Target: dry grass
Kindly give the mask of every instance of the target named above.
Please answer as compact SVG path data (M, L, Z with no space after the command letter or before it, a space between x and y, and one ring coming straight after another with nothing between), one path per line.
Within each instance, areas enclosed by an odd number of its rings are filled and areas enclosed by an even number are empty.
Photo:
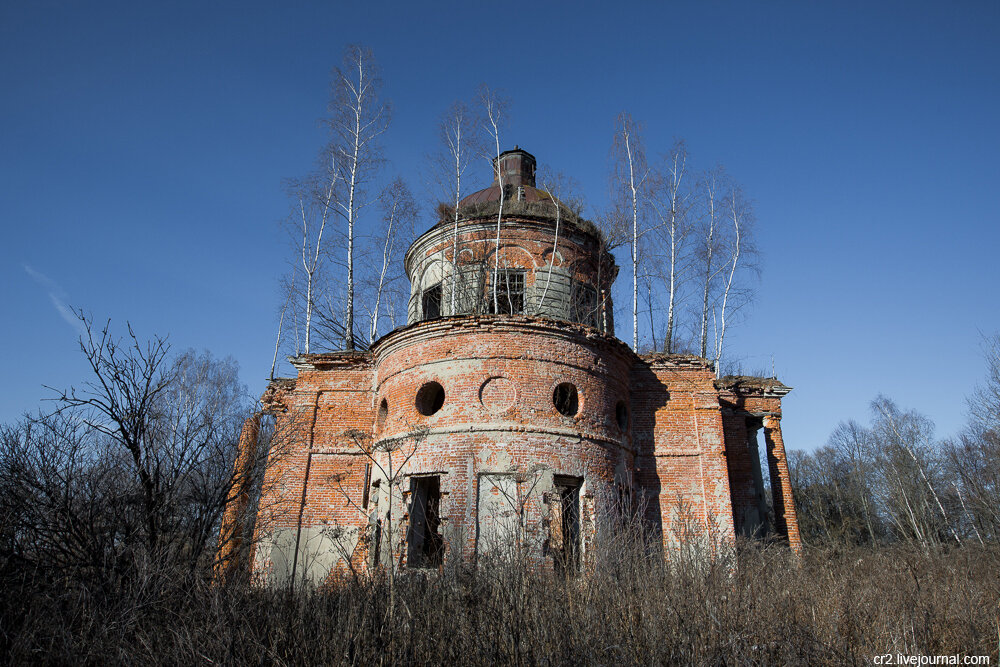
M355 582L323 590L268 590L241 585L219 588L194 579L154 576L97 591L80 582L7 577L4 591L2 648L7 663L300 664L498 663L593 664L638 663L679 664L868 664L876 653L997 655L1000 549L994 547L925 552L900 547L807 552L799 567L785 548L744 546L712 559L685 552L669 563L640 549L618 549L598 562L587 577L563 579L515 565L402 577L397 583L395 608L389 608L388 586L381 580Z
M510 199L503 203L503 212L505 216L521 216L551 220L559 218L561 223L574 226L584 233L592 235L600 241L604 241L604 232L592 221L585 218L568 206L561 206L557 213L555 205L548 201L529 202ZM464 205L459 210L460 218L464 220L491 216L495 219L500 207L498 200ZM437 224L450 224L454 213L454 208L445 203L440 203L437 210L441 221Z

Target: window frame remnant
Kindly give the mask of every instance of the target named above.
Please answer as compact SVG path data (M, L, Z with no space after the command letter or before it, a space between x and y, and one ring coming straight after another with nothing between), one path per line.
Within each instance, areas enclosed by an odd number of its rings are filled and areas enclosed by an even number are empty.
M553 563L557 574L574 575L579 573L582 559L581 502L583 478L556 474L554 478L554 489L548 497L549 511L549 552L553 558Z
M593 327L598 328L599 320L599 297L598 292L593 286L574 279L571 283L570 308L570 320Z
M442 317L443 286L443 282L439 281L421 290L421 320L428 320Z
M526 303L526 271L522 269L500 269L496 274L497 282L496 309L494 305L492 285L486 296L487 303L486 312L492 314L521 315L525 313Z

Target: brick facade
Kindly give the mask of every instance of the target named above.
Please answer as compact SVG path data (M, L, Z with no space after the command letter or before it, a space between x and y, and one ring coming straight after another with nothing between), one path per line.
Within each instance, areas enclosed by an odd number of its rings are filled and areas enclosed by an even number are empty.
M709 361L688 355L638 355L612 335L608 294L616 270L597 233L580 223L562 222L557 243L553 216L538 215L537 209L503 217L500 263L525 272L523 300L510 311L491 314L478 305L490 299L489 283L476 282L463 308L444 307L429 320L422 309L438 308L423 293L442 284L440 303L448 299L449 276L463 276L462 265L495 268L496 216L464 217L457 229L444 220L414 242L405 260L413 286L408 325L383 336L368 351L304 355L291 359L298 377L273 383L264 397L265 410L276 417L275 444L259 498L255 527L257 548L251 567L260 576L275 583L294 576L320 582L344 569L364 570L393 563L407 567L441 567L451 562L522 555L547 567L582 568L600 536L629 507L639 507L646 522L661 535L665 550L683 539L701 539L713 545L729 542L737 535L781 535L800 548L780 426L780 399L790 390L774 378L716 378ZM586 288L598 295L599 316L574 317L581 309L567 305L570 292ZM242 488L224 523L223 535L232 535L253 494ZM763 431L774 510L767 505L757 433ZM249 447L260 427L256 421L245 429L243 447ZM551 287L551 268L559 268L564 294ZM481 204L489 198L490 188L469 197Z

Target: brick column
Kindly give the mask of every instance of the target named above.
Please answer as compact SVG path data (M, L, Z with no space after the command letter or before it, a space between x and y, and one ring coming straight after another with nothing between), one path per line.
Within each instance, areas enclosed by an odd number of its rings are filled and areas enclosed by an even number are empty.
M257 451L257 442L262 414L258 412L244 421L239 439L237 459L235 463L231 488L229 492L221 524L219 549L216 570L217 579L223 582L232 575L236 574L243 565L240 561L240 557L243 545L243 536L249 507L254 463Z
M763 418L765 443L767 451L776 527L777 531L786 537L793 552L797 554L801 553L801 541L785 452L780 426L780 417L776 415L768 415Z

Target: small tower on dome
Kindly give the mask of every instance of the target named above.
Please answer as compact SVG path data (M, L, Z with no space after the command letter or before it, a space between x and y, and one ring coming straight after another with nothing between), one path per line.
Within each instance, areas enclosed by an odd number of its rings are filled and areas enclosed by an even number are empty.
M525 186L535 187L536 157L515 145L513 150L506 151L500 154L498 158L493 158L494 176L494 184L502 179L502 185L517 188Z

